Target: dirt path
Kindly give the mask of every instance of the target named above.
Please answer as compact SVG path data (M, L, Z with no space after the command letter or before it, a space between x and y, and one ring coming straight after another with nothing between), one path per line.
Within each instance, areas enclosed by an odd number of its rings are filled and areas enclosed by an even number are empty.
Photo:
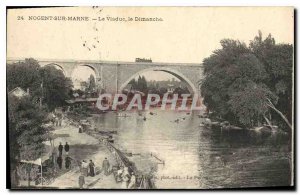
M69 156L77 161L87 160L85 161L93 160L96 166L96 170L101 170L102 162L106 156L112 165L117 164L106 147L101 144L97 139L84 133L78 133L78 129L73 126L67 126L65 127L59 128L52 133L56 134L58 137L54 141L56 149L60 142L64 145L67 141L70 146ZM117 183L112 175L105 176L102 172L94 177L85 177L86 188L93 189L112 189L121 188L121 184ZM54 182L49 185L49 187L66 188L79 188L78 181L79 176L81 175L79 167L75 166L73 169L56 178ZM63 150L63 160L66 155Z

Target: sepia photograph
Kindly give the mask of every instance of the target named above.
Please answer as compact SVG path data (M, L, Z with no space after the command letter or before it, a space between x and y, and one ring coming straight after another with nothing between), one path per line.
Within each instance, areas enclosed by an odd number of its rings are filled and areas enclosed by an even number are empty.
M295 189L295 136L294 132L295 100L294 35L295 7L282 7L158 7L75 6L71 7L8 7L6 9L6 107L7 163L6 167L8 183L6 188L16 190L143 190L182 189L186 190L277 189Z

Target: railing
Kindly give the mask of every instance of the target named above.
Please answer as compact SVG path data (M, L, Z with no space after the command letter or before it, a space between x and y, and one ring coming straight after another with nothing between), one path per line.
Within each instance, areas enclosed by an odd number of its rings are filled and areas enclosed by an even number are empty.
M126 167L137 176L138 175L138 171L134 164L130 162L126 156L118 149L105 139L103 139L101 140L108 149L114 156L116 160L119 167L121 166ZM136 187L140 189L151 189L155 188L154 184L151 181L147 175L141 175L141 177L140 182L136 183Z
M113 155L114 153L114 156L118 164L118 166L128 167L132 172L136 172L136 170L133 166L133 165L123 153L112 145L111 143L104 139L102 141L106 146Z

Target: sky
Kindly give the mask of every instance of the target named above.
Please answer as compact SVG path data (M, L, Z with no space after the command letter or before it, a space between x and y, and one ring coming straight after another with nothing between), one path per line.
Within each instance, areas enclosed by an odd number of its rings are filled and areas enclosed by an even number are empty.
M293 15L294 11L292 7L117 7L106 7L93 9L92 7L70 7L68 8L20 9L8 11L7 28L7 58L23 58L32 57L38 59L61 59L86 60L128 61L132 62L137 58L151 58L153 62L196 63L202 63L203 59L210 56L214 50L220 48L220 40L227 38L241 40L248 44L258 33L260 29L265 38L270 32L278 43L294 43L294 20ZM160 18L164 21L150 22L144 22L96 21L90 20L98 17L102 18L111 17L127 18L144 17L155 17ZM71 21L29 20L28 16L77 16L90 17L89 21ZM22 16L25 20L17 20Z
M139 76L143 76L145 77L147 81L153 80L157 81L161 81L172 80L173 77L176 81L179 81L179 79L171 74L169 73L168 73L161 71L147 71L149 72L145 72L141 74L135 78L137 80Z

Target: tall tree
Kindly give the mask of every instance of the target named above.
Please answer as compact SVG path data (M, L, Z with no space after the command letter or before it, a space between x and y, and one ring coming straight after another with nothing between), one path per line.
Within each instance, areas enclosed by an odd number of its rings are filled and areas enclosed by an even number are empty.
M47 67L43 67L40 69L41 81L42 85L41 88L43 100L47 105L50 110L52 110L57 107L65 105L65 100L69 98L70 91L72 90L72 84L71 80L65 77L61 70L59 70L54 67L50 66L45 66Z
M137 89L138 91L142 91L142 78L139 74L139 76L137 80Z
M39 72L40 66L37 61L31 58L27 59L26 58L24 62L19 62L11 64L7 64L7 85L8 91L9 91L17 87L21 87L25 90L29 89L32 93L33 92L40 87L41 81L40 83L41 80Z
M281 111L283 115L287 117L288 120L291 124L292 120L292 110L293 96L292 92L293 84L293 46L289 44L276 44L274 38L269 34L265 40L263 40L261 31L250 44L250 48L253 52L264 65L266 70L268 70L268 75L265 81L266 85L278 96L278 101L276 105L276 108ZM282 118L275 110L272 115L276 119Z
M131 84L132 89L136 90L137 88L137 81L134 79L133 79L128 83Z
M35 160L38 158L40 158L44 150L44 146L43 142L48 139L48 129L42 125L47 122L47 115L44 109L39 108L38 105L33 103L29 98L30 97L17 98L13 96L9 96L8 101L8 114L9 124L8 122L9 132L10 159L11 171L14 172L18 164L22 160Z
M265 40L262 40L261 32L251 43L249 47L238 41L230 40L226 39L221 41L221 49L214 51L212 55L203 61L205 78L202 82L201 91L204 100L204 104L223 118L232 122L244 125L249 126L265 121L270 124L274 114L275 114L291 128L289 120L285 117L291 115L292 91L292 76L293 62L292 64L293 49L291 45L283 44L276 45L274 40L270 34Z
M89 86L88 87L90 92L92 92L96 90L96 86L95 77L91 74L89 78Z
M204 103L208 109L213 111L218 114L221 118L224 118L233 122L237 122L233 116L228 103L230 96L229 96L231 92L229 90L230 86L234 83L241 73L240 65L235 62L249 53L249 50L245 44L237 41L226 39L221 41L222 49L214 51L212 55L208 58L204 59L203 63L204 69L205 78L202 82L201 88L201 92L204 99Z
M145 77L143 76L142 75L141 82L141 91L145 93L149 92L148 91L147 82Z
M8 92L16 87L20 87L25 90L29 89L31 98L33 102L37 103L42 99L42 103L46 103L46 104L51 111L57 106L61 106L65 104L65 99L69 99L69 93L72 87L72 83L71 80L65 77L62 71L52 66L40 67L39 62L31 58L29 59L25 59L25 61L11 64L7 64L7 84Z

